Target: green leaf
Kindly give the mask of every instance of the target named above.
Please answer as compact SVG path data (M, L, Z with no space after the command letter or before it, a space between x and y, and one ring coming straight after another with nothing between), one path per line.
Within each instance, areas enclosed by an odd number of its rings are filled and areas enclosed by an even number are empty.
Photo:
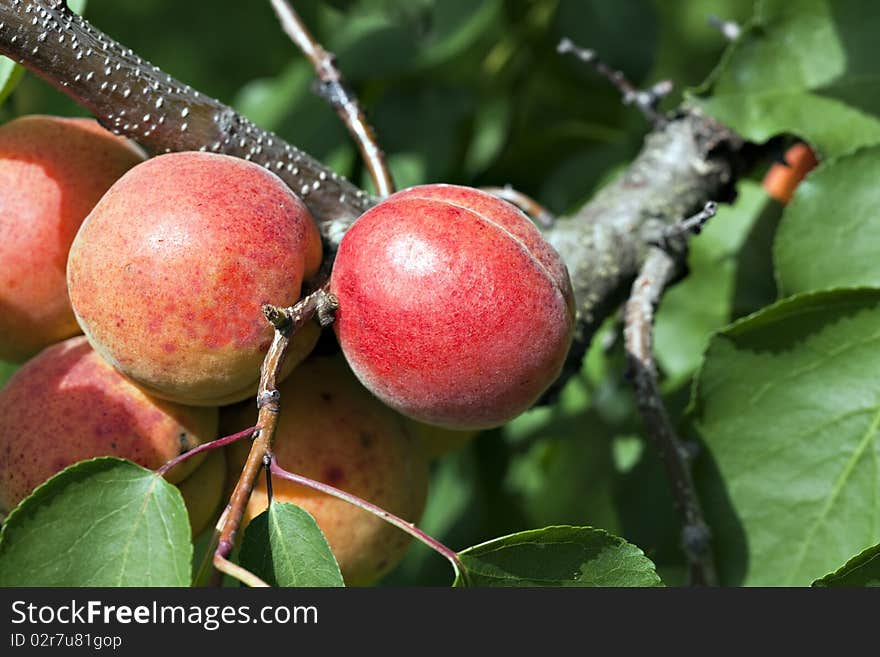
M670 388L676 387L692 375L699 366L701 356L713 332L730 322L733 309L738 254L767 201L767 196L759 184L744 180L738 187L738 196L734 206L720 206L716 217L710 220L699 236L692 240L688 257L689 276L669 290L664 296L658 310L655 333L656 356Z
M846 564L836 571L814 582L813 587L880 587L880 543L865 550L858 555L849 560Z
M781 292L787 294L835 287L880 286L880 187L876 184L880 176L880 146L874 146L823 164L801 183L791 204L785 209L774 247L774 263Z
M15 88L24 73L24 68L16 64L9 58L0 56L0 104L2 104Z
M731 326L712 339L694 389L692 410L696 427L706 444L698 464L697 475L717 545L723 578L728 584L806 586L864 548L880 542L880 382L880 290L858 289L829 291L789 298Z
M471 0L445 0L435 3L430 16L430 29L420 48L418 60L419 65L433 65L458 55L478 39L501 21L500 12L502 3L498 0L482 0L478 2Z
M871 0L766 0L760 2L753 22L730 48L722 62L701 90L702 99L694 99L703 109L750 140L760 142L780 133L793 133L812 143L823 156L837 155L880 140L880 74L875 65L875 36L880 30L880 14Z
M246 529L240 554L240 564L273 586L294 587L341 587L345 586L336 560L323 534L312 516L305 510L291 503L272 502L268 510L255 517Z
M554 587L589 586L614 587L648 587L662 585L653 564L640 549L605 531L588 527L554 526L505 536L467 549L459 553L462 569L453 586L486 587L495 586L518 587L550 586Z
M48 480L11 512L0 533L0 586L39 586L62 587L98 586L189 586L192 549L187 511L178 489L154 473L131 462L111 457L101 457L72 465Z

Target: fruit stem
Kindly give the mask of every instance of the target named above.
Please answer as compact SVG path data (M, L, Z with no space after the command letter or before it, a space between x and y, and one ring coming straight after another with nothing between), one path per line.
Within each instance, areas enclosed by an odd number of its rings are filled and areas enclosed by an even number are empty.
M278 464L273 455L271 459L270 471L272 475L276 476L330 495L354 505L382 519L410 535L446 558L452 565L457 577L462 571L460 560L456 552L418 528L413 524L361 498L327 484L285 470Z
M257 397L258 416L252 445L241 473L227 505L215 528L216 547L213 558L214 568L248 584L248 580L241 577L243 573L247 576L253 575L227 560L235 545L238 530L257 478L264 465L264 456L270 453L280 411L280 395L277 386L287 350L294 335L306 322L317 316L323 325L326 317L321 317L322 313L332 316L333 295L326 293L326 284L305 297L292 307L282 309L269 305L264 306L263 310L268 322L274 326L273 340L263 361Z
M170 460L161 466L155 471L157 475L164 476L167 472L180 463L200 453L223 447L239 440L249 437L256 431L257 427L254 426L234 434L211 441L200 445Z

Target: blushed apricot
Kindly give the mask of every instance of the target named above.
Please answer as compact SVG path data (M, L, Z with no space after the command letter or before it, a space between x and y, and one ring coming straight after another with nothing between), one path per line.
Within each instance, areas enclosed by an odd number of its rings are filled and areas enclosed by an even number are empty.
M193 408L154 398L128 380L100 357L81 335L46 348L20 368L0 391L0 511L7 512L46 479L75 462L99 456L115 456L128 459L150 469L156 469L176 456L216 437L218 411L214 408ZM198 455L172 468L167 477L173 484L185 478L203 461L204 455Z
M508 203L476 189L440 184L419 186L392 195L359 217L342 239L333 266L330 289L340 300L334 328L344 354L361 383L389 406L416 420L453 429L482 429L501 425L529 408L558 375L572 340L574 321L573 295L566 267L559 256L524 215Z
M68 265L68 282L72 305L81 327L95 349L112 364L155 395L181 403L197 405L223 405L255 394L261 365L273 335L261 309L262 304L291 305L299 299L303 281L316 273L321 261L321 243L315 222L305 205L275 174L256 164L231 156L194 152L161 155L136 166L114 184L88 216L71 247ZM288 371L312 349L319 333L311 323L298 333L285 363Z

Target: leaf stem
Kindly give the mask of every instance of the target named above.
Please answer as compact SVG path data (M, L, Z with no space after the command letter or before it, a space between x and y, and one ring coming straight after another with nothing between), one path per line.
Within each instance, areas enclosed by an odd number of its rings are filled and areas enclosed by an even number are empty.
M382 519L410 535L446 558L451 563L457 577L463 570L457 553L453 550L418 528L413 524L361 498L324 483L309 478L304 476L288 472L279 466L273 454L271 460L270 471L273 475L330 495L354 505Z
M237 441L251 436L258 427L254 426L234 434L211 441L200 445L170 460L154 471L160 476L164 476L167 472L180 463L203 452L220 448Z

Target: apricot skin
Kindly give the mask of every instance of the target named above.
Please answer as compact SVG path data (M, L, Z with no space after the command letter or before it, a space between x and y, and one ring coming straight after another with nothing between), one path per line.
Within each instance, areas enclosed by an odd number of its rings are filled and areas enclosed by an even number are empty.
M425 185L394 194L362 215L342 238L331 275L331 290L339 299L335 328L342 350L358 379L386 404L415 420L452 429L482 429L502 425L531 406L558 375L571 342L574 323L573 296L567 270L559 257L528 219L510 204L475 189L449 185Z
M261 309L262 304L291 305L299 299L303 280L315 274L322 258L320 238L314 220L303 202L274 174L251 162L225 155L185 152L158 156L134 168L113 185L88 216L72 245L67 269L70 296L78 321L93 347L112 364L157 396L191 405L223 405L255 395L260 366L273 335ZM311 325L298 334L286 360L287 372L313 348L319 332Z
M426 458L420 442L411 435L403 418L370 395L358 382L341 357L312 357L303 362L279 388L283 408L272 447L278 462L284 469L323 482L367 500L406 520L417 522L422 512L427 494L428 471ZM346 585L355 586L373 584L401 560L411 540L407 534L366 511L339 499L275 477L273 481L274 500L298 504L314 516L338 562ZM242 526L268 507L265 480L261 477L251 496ZM248 439L229 446L230 482L237 479L251 444ZM227 419L229 425L239 430L254 425L255 409L238 406L229 408L234 416Z
M81 223L106 190L128 169L143 160L143 154L136 146L104 129L94 120L34 115L15 119L0 127L0 337L0 359L22 363L44 347L80 332L69 303L65 274L68 250Z
M0 392L0 511L7 512L46 479L75 462L99 456L115 456L128 459L154 470L181 453L216 438L218 409L188 407L151 397L106 363L89 345L84 336L77 336L46 348L17 371ZM201 463L205 455L198 455L174 467L166 477L173 483L183 480Z

